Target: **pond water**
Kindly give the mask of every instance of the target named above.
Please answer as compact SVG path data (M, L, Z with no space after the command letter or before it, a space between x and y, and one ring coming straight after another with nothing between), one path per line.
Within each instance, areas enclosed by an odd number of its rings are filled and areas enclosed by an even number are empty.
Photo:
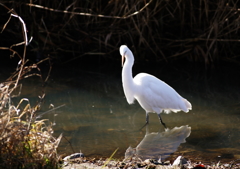
M48 107L51 103L55 107L61 107L43 115L42 119L49 119L54 122L55 136L63 133L63 137L59 148L59 153L68 155L73 153L82 152L88 157L110 157L113 152L118 149L114 157L117 158L123 158L132 154L137 154L145 158L151 157L155 159L159 157L173 159L180 155L196 161L230 161L234 159L240 158L240 113L239 115L240 105L239 82L232 77L234 76L239 78L239 72L235 71L229 72L230 67L220 68L217 72L204 74L196 68L194 71L179 69L177 67L165 66L166 67L146 69L144 71L150 73L163 80L174 88L181 95L191 102L193 109L188 113L181 112L160 115L169 128L166 132L160 123L156 114L151 113L149 118L150 124L141 130L139 130L145 123L145 112L136 101L134 105L128 105L123 92L121 80L121 68L109 73L104 73L76 70L78 68L53 72L45 88L42 89L39 78L29 78L23 82L22 97L27 97L33 106L37 100L37 96L44 90L46 94L44 101L44 106L42 112L50 110Z

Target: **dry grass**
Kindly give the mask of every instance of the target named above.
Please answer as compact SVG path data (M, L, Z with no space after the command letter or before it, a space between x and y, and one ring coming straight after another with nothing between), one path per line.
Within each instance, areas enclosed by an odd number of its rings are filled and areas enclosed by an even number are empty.
M56 150L61 139L61 136L57 139L52 136L53 131L51 125L47 125L43 120L37 121L34 119L35 107L31 109L28 103L22 111L11 105L7 110L3 110L0 121L0 150L1 154L0 159L1 162L0 165L1 168L58 168L58 156Z
M4 82L0 83L0 168L7 168L11 169L18 168L22 169L51 168L58 168L58 164L59 158L56 150L61 139L61 135L57 138L53 137L53 131L51 123L47 124L46 120L36 120L36 113L41 107L42 100L44 97L44 93L40 98L39 103L34 106L31 106L27 98L23 98L17 105L13 105L11 99L17 95L13 94L18 92L17 96L21 91L20 81L25 78L33 76L38 76L41 78L40 70L38 66L43 60L35 64L31 64L26 58L26 49L29 42L26 29L26 26L23 20L17 13L0 3L0 5L9 11L10 18L5 24L2 30L4 32L12 18L13 17L17 18L21 24L22 28L23 42L6 47L0 47L0 50L9 50L13 57L18 56L19 60L17 70ZM22 47L23 54L21 55L13 48L17 47ZM36 70L33 73L32 70Z

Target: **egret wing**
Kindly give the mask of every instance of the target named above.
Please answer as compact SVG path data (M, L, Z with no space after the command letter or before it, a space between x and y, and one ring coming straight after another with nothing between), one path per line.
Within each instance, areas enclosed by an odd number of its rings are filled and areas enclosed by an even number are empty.
M184 109L185 111L183 99L171 86L151 75L144 73L140 73L142 74L138 74L134 79L134 82L140 86L141 86L141 91L137 92L142 94L140 95L142 96L137 96L141 99L138 99L138 100L142 106L143 103L149 110L157 112L162 111L160 110L172 111L176 112Z

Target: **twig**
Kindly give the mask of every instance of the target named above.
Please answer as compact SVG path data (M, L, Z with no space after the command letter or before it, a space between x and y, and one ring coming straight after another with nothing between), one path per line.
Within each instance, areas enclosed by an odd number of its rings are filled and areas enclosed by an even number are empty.
M62 107L66 105L67 104L62 104L64 105L61 105L57 107L42 113L36 117L36 119L40 118L45 114L53 111Z
M110 16L98 14L85 13L79 12L75 12L64 10L60 10L47 7L35 4L30 3L26 3L26 5L29 5L27 6L38 8L47 10L55 12L59 12L64 13L78 15L87 16L94 17L109 18L122 19L126 19L138 14L144 10L146 8L147 8L152 1L153 0L151 0L147 3L139 10L126 16Z

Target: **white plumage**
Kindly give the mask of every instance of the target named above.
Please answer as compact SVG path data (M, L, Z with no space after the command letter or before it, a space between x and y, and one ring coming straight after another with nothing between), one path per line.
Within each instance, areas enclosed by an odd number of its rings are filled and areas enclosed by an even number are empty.
M145 73L140 73L133 78L132 75L132 67L134 63L134 57L130 49L125 45L120 46L120 53L122 57L122 62L123 66L122 73L122 80L124 92L128 103L131 104L133 103L135 99L138 101L141 106L146 112L146 123L148 123L148 113L153 112L157 113L160 121L164 125L165 129L166 127L161 118L160 114L163 110L165 113L182 111L187 112L192 109L191 103L179 95L174 89L164 82L152 75ZM124 58L127 60L124 62Z

